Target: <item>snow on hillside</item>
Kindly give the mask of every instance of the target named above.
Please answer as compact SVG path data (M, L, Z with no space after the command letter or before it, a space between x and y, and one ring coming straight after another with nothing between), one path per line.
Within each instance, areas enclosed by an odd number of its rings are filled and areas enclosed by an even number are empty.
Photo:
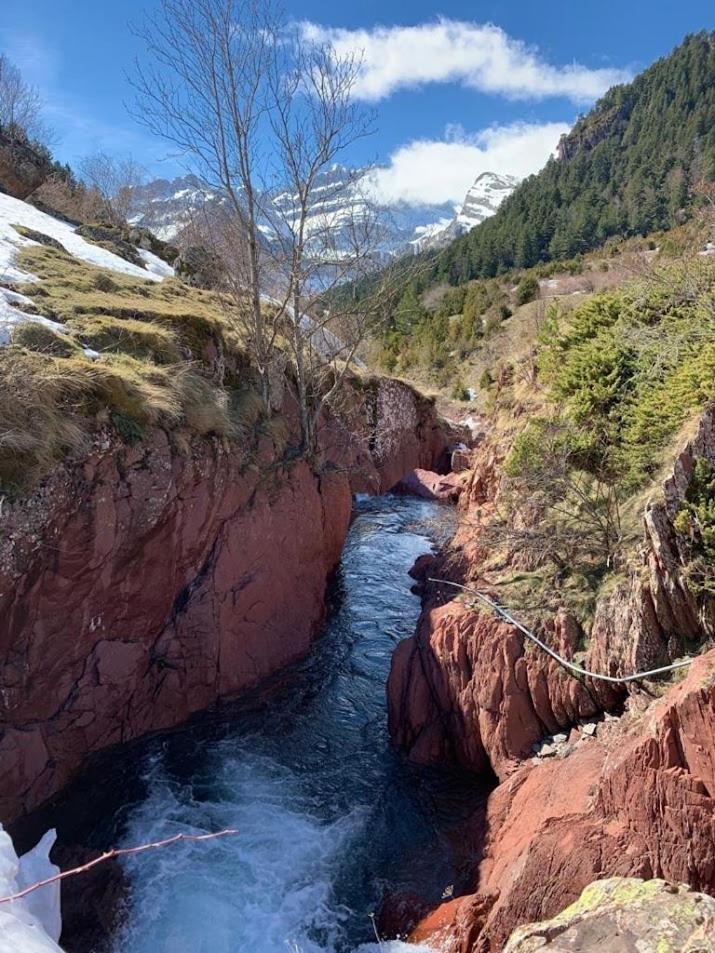
M59 242L69 254L78 259L99 267L144 279L158 281L173 275L173 269L156 255L142 249L139 253L147 268L142 268L86 240L77 234L74 227L45 213L22 201L0 192L0 345L8 345L14 327L23 321L38 321L56 329L62 329L60 325L41 315L29 315L17 305L33 306L29 298L1 286L6 284L32 282L38 280L35 276L20 269L16 263L17 250L39 244L19 234L13 226L17 225L43 234Z

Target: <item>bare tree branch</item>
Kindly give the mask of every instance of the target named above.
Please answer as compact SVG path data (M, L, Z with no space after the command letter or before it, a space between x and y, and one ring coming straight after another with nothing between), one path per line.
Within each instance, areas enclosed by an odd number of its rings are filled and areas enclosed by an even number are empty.
M58 881L83 873L112 858L137 854L151 850L161 848L180 842L201 842L240 833L235 829L225 829L217 832L198 835L180 833L166 839L130 848L115 848L105 852L98 857L81 866L68 869L50 877L32 884L13 894L0 898L0 904L20 900L35 891Z

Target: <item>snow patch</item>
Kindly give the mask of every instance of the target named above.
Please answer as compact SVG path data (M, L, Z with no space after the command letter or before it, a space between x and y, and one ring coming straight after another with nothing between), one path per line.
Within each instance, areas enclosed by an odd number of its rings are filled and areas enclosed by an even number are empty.
M139 255L144 262L147 270L153 278L161 280L174 276L174 269L166 262L151 252L140 248Z
M27 280L10 278L3 274L3 264L11 267L12 257L7 260L9 255L14 256L14 249L7 249L8 245L18 247L29 244L36 244L18 234L12 226L17 224L44 234L58 241L73 257L99 267L137 277L158 281L162 278L108 251L87 241L77 234L74 227L51 216L18 199L0 193L0 247L5 246L0 253L0 275L5 280Z
M59 881L41 888L22 899L0 905L0 953L62 953L58 943L61 930L60 903L60 886ZM56 875L60 870L49 861L49 852L56 839L56 831L49 830L34 848L19 859L10 838L0 824L0 896L5 897L13 894L32 884Z
M36 276L22 270L16 264L17 250L39 244L19 234L13 226L18 225L45 235L59 242L70 255L89 264L117 272L157 282L174 275L173 269L151 252L140 250L140 256L146 265L145 269L87 241L77 234L74 227L47 214L22 201L0 192L0 284L17 283L30 283L38 280ZM29 321L39 322L56 330L64 331L63 326L42 315L25 313L18 305L34 307L30 298L0 286L0 346L8 345L16 325Z

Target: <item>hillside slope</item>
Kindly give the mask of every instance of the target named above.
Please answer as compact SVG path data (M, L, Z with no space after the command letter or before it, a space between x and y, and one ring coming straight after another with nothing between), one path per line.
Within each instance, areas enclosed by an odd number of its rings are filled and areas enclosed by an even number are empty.
M566 258L595 247L611 236L644 234L679 223L692 200L691 189L699 180L715 178L715 32L703 32L686 38L670 55L653 64L628 85L611 89L560 144L559 157L550 160L540 173L524 181L490 219L457 240L424 265L415 284L418 292L444 280L453 284L496 275L513 267L522 268L556 258Z

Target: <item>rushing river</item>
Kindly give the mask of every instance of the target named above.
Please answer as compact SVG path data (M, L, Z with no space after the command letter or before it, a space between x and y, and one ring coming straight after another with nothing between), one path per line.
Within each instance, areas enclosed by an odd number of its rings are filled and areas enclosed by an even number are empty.
M332 585L328 619L310 657L251 700L195 720L190 726L133 748L104 780L104 794L95 796L88 781L72 799L100 800L112 815L82 834L86 843L136 845L184 832L238 828L237 836L200 844L181 844L132 858L126 868L132 887L126 924L115 943L116 953L342 953L378 951L370 915L386 892L407 891L438 900L444 888L455 881L459 822L475 807L475 794L468 780L407 766L388 748L385 684L395 643L413 632L420 607L407 573L415 558L449 535L454 515L447 508L412 498L359 499L341 567ZM382 942L383 953L416 948Z

